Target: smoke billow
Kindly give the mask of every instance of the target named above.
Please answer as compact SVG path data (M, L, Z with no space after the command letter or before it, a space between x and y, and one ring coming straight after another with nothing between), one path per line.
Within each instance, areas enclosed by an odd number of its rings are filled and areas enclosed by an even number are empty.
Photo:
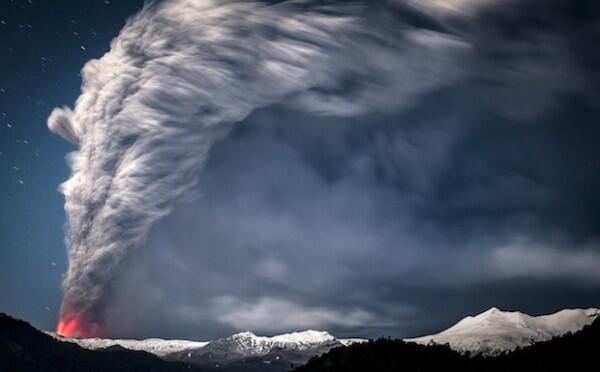
M417 97L454 81L462 74L455 61L469 51L467 45L458 38L435 27L421 27L419 19L407 17L418 10L392 3L359 2L335 3L311 1L267 2L174 0L150 5L132 19L113 42L110 51L101 58L87 63L83 70L82 92L73 109L55 109L47 122L51 130L80 147L68 157L73 176L61 186L68 218L69 269L64 282L64 299L61 315L62 326L76 318L80 329L68 331L86 336L100 333L103 316L103 302L122 263L132 250L141 248L152 226L169 213L176 201L195 197L193 191L211 145L228 131L230 125L240 121L255 109L280 102L319 115L353 116L372 111L384 111L409 105Z
M162 223L198 220L184 251L196 250L222 250L241 257L241 252L223 243L225 238L260 241L262 231L279 230L265 239L308 268L308 262L330 262L325 280L311 274L300 277L308 284L293 295L281 284L292 270L275 256L259 257L256 274L278 288L246 298L215 289L205 304L213 319L238 327L267 326L275 314L294 313L297 326L354 326L372 323L385 308L382 324L399 312L401 300L427 280L455 283L535 274L538 279L578 276L584 268L586 280L598 280L589 273L587 250L560 270L547 261L532 271L529 263L549 253L560 258L569 246L580 254L582 242L594 240L596 211L590 202L597 168L588 160L597 155L592 122L600 106L597 47L599 5L593 1L485 0L280 1L170 0L152 3L130 20L102 58L88 62L83 69L82 92L73 109L55 109L48 120L49 129L80 147L68 157L73 176L60 187L66 198L68 261L59 333L92 336L105 332L111 299L125 296L116 283L134 268L135 253L169 249L170 242L153 242L153 238L166 236ZM239 203L213 184L214 200L198 201L200 183L211 175L210 165L201 177L209 152L222 160L250 158L256 160L217 166L212 171L231 184L244 184L245 203ZM329 293L340 293L341 283L365 288L356 298L376 310L306 302L301 296L330 279ZM304 189L275 202L257 192L283 169L297 171L281 184ZM266 110L295 112L275 119L311 134L302 139L286 134L287 146L278 146ZM266 136L262 138L230 136L215 146L216 142L245 125ZM311 142L320 135L337 136L344 128L356 130L349 143L333 139ZM182 317L204 321L195 306L178 308ZM355 123L368 116L374 130L368 133ZM214 253L211 262L226 262L230 257L221 252ZM224 230L212 231L214 219L219 217ZM281 211L296 208L298 222ZM316 213L310 201L330 210ZM303 247L330 247L318 252ZM332 125L319 132L321 121ZM523 121L545 125L524 127ZM352 282L354 270L363 275ZM387 282L379 292L371 290Z

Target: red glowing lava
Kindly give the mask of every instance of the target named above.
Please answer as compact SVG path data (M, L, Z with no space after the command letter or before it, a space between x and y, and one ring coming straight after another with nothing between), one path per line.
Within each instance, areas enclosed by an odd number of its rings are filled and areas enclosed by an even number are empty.
M74 314L67 316L62 316L57 326L56 333L60 336L65 337L88 338L99 337L101 332L98 326L87 321L85 317L81 314Z

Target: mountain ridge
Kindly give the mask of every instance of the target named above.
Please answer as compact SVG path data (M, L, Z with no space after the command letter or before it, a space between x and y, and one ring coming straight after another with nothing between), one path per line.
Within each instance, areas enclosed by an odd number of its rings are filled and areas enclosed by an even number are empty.
M283 334L269 337L256 335L251 332L240 332L231 336L211 341L168 340L158 339L135 340L105 339L67 339L48 332L38 331L27 323L2 314L0 318L0 344L5 345L0 352L0 368L7 362L21 368L16 370L35 370L46 363L51 366L45 370L78 371L109 370L84 368L79 365L106 366L111 362L122 363L117 370L177 370L181 368L205 371L244 372L286 372L323 355L338 355L348 349L358 350L357 346L374 343L363 339L338 339L327 332L311 330ZM390 348L401 344L402 352L412 356L414 352L425 357L438 354L459 362L464 354L477 359L510 355L545 343L574 334L578 334L592 323L599 328L600 310L595 308L562 310L553 314L534 316L516 311L502 311L495 307L482 313L466 317L444 331L433 335L403 340L387 340ZM377 345L386 340L376 340ZM21 367L35 365L30 369Z
M337 338L325 331L310 330L298 331L270 336L259 336L249 331L240 332L230 336L209 341L200 341L177 339L150 338L141 340L131 339L89 338L67 338L57 335L53 332L46 333L62 341L73 342L84 348L92 350L110 347L117 345L129 350L142 350L163 357L173 353L199 349L213 343L229 340L241 350L247 350L259 355L262 351L267 352L274 348L290 348L298 350L308 349L317 345L332 342L337 342L345 346L358 342L364 342L369 340L360 338Z
M600 314L600 309L595 308L581 309L564 309L551 314L534 316L518 311L502 311L495 306L475 316L468 316L446 329L435 334L405 339L405 341L423 344L448 344L453 350L463 353L490 355L495 355L511 351L528 346L541 341L546 341L559 336L581 330L585 326L591 324Z
M434 334L411 338L405 338L404 341L425 344L448 344L453 350L464 353L495 355L521 348L541 341L545 341L564 334L577 331L589 324L600 315L600 308L577 309L564 309L551 314L534 316L518 311L503 311L495 306L481 313L465 317L445 330ZM261 336L249 331L240 332L230 336L210 341L170 340L155 338L140 340L94 338L90 339L64 338L51 334L61 340L75 343L87 349L93 350L105 348L117 345L129 350L146 351L167 360L187 361L210 354L211 364L214 359L224 358L229 361L266 356L274 350L279 350L303 353L312 356L335 347L369 341L361 338L336 338L327 331L310 330L298 331L271 336Z
M465 372L504 372L527 371L544 372L589 371L597 370L598 362L597 348L600 343L600 317L596 317L592 323L573 333L569 332L550 340L537 342L531 346L492 356L465 354L453 350L447 345L432 344L424 345L397 339L378 339L344 348L337 348L319 357L311 359L308 363L293 370L292 372L387 372L391 371L422 372L456 371Z
M148 352L168 361L174 361L192 364L208 368L215 368L234 371L260 367L264 370L275 371L288 371L291 365L300 365L305 363L311 358L322 354L336 347L343 347L359 342L364 342L369 340L357 338L339 339L324 331L309 330L281 334L273 336L259 336L250 331L240 332L230 336L210 341L170 340L155 338L141 340L90 338L85 339L77 338L66 338L59 336L52 332L46 332L60 341L73 343L89 350L101 350L112 347L120 347L130 350Z

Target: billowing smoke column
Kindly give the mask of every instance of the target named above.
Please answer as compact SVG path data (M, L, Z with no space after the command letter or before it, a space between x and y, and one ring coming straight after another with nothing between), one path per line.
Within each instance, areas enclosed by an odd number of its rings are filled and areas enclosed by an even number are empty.
M132 250L141 249L151 228L170 212L175 202L189 200L211 145L228 131L229 125L239 122L255 109L274 104L285 104L319 115L351 116L405 106L418 97L452 82L462 73L455 62L470 51L466 44L420 13L423 7L394 1L334 2L311 1L263 2L200 0L176 0L149 5L127 25L113 42L110 51L100 59L89 61L83 69L82 92L73 109L55 109L48 120L49 129L80 147L68 157L73 176L61 186L68 218L69 269L64 282L64 297L58 331L62 335L88 337L104 334L103 319L106 314L105 301L115 283L113 279Z

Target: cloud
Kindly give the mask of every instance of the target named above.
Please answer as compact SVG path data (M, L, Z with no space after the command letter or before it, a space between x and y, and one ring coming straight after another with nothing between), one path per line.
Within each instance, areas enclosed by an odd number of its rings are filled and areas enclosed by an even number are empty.
M532 0L508 0L481 7L475 20L469 24L470 39L477 50L475 78L481 85L481 93L491 100L490 105L510 118L525 122L530 122L556 111L565 101L565 97L574 97L597 107L599 96L590 89L590 81L597 81L600 76L595 72L589 70L589 62L598 60L600 53L587 47L597 41L600 34L593 20L599 4L587 0L577 5L554 0L543 2Z
M595 284L600 284L600 274L598 270L600 263L600 252L596 245L576 250L540 246L535 243L520 242L496 249L492 253L490 265L497 275L504 278L517 277L530 277L548 280L560 278L574 278Z
M417 308L425 319L448 319L452 314L439 314L440 302L459 301L463 307L478 305L478 290L510 281L531 266L536 278L559 282L578 269L589 271L580 255L582 242L595 239L600 214L595 190L600 186L598 158L597 93L588 82L596 80L594 43L598 30L573 7L561 8L560 2L510 1L511 7L496 1L378 2L271 2L174 0L151 4L128 22L105 56L84 66L82 92L73 109L55 109L48 121L51 130L80 146L68 159L74 174L62 186L68 218L69 269L64 284L63 316L81 312L108 332L134 335L221 336L239 326L277 332L292 327L330 327L343 333L354 327L370 335L408 332L424 325L404 321ZM525 235L531 243L514 251L497 251L516 239ZM293 316L267 326L264 316L286 311ZM564 271L549 273L550 261L566 258ZM491 300L487 307L516 301L507 293ZM564 234L567 245L557 244L547 235L554 230ZM535 246L549 246L549 260ZM505 268L521 257L524 265ZM194 326L184 323L193 315Z
M52 111L48 119L48 126L51 131L56 134L68 141L75 144L79 142L79 138L77 133L77 129L73 127L73 124L71 120L72 111L67 107L64 107L59 109L57 108Z
M254 113L234 128L230 136L214 146L198 187L204 197L192 202L177 205L170 215L154 226L143 252L135 252L126 269L145 272L141 279L119 277L120 283L131 283L135 293L127 292L119 299L109 300L110 307L123 308L135 319L119 320L138 330L137 337L161 332L219 337L241 330L229 323L217 322L209 300L227 294L245 304L257 303L264 297L287 300L309 308L318 307L340 312L359 307L378 318L395 320L350 328L332 323L327 329L334 334L376 336L390 334L405 336L436 330L469 311L474 312L493 305L517 309L515 293L524 293L538 300L536 311L549 311L556 308L545 287L525 292L536 280L543 279L548 287L559 288L572 278L562 275L548 277L503 275L490 262L497 247L510 245L518 235L531 242L522 249L542 244L558 247L566 257L582 247L578 240L594 232L584 230L585 211L566 212L580 204L567 202L560 195L588 200L592 197L581 188L596 181L592 169L582 181L562 183L563 176L570 179L581 172L571 167L569 173L555 161L542 166L553 152L569 163L595 148L594 141L585 142L578 136L555 147L545 145L549 132L568 139L575 128L559 118L560 129L489 121L484 131L477 120L449 119L444 109L434 118L410 112L401 124L395 121L396 116L349 118L321 118L292 109L266 108ZM575 280L568 298L592 298L586 289L595 282ZM140 306L156 287L166 296L136 311L127 305L132 301ZM166 318L181 320L167 331L156 327ZM274 322L267 333L286 332L285 322ZM174 308L182 307L194 316L193 326ZM560 226L564 244L554 237L553 226ZM153 317L144 309L160 309L161 313ZM440 303L449 304L448 312L441 311ZM150 294L141 293L139 288L147 288ZM424 317L423 325L413 320ZM575 306L564 300L561 306ZM575 222L580 230L568 227ZM504 285L502 292L492 289Z
M303 306L285 299L263 297L254 302L245 302L229 296L224 296L213 299L212 311L217 320L238 329L250 329L265 332L277 332L283 329L294 330L315 328L320 329L329 329L333 327L359 327L371 325L382 325L383 321L375 318L373 314L360 309L353 309L342 311L318 307L311 307Z
M83 79L82 92L73 111L60 109L54 111L48 123L52 130L79 144L79 150L70 156L72 177L62 185L69 222L68 240L70 265L64 284L63 317L83 313L93 322L101 322L104 299L114 276L131 250L141 248L152 226L170 213L175 201L191 197L210 146L228 130L231 123L239 122L256 108L280 102L287 103L315 113L344 116L405 106L417 97L454 81L461 72L452 61L464 51L465 45L454 37L430 30L422 30L387 17L384 9L363 5L337 3L334 7L308 3L308 9L291 2L267 6L259 2L231 2L179 0L150 5L129 22L112 44L111 51L98 60L88 62L82 72ZM386 22L372 23L372 17Z
M499 2L496 0L409 0L405 1L400 0L396 1L401 4L403 3L407 3L417 8L442 18L456 16L472 15L478 12L482 7L487 6L493 2Z

